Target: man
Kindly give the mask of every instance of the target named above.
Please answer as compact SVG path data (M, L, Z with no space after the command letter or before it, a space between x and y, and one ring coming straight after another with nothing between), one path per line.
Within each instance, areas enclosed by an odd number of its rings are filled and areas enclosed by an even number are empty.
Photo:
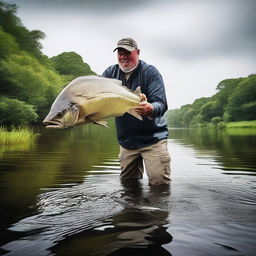
M143 175L143 159L149 180L150 185L170 184L170 158L167 147L168 130L166 122L162 117L168 108L166 98L164 85L162 77L158 71L154 66L150 65L139 59L140 50L139 50L136 42L131 38L125 38L118 41L117 46L113 51L117 51L118 64L110 66L103 72L102 76L110 78L114 78L122 81L123 85L134 91L139 85L141 88L141 92L146 95L148 101L142 101L135 111L143 117L143 122L127 113L120 117L116 117L116 125L117 135L120 146L120 158L121 172L120 176L121 180L136 179L141 179Z

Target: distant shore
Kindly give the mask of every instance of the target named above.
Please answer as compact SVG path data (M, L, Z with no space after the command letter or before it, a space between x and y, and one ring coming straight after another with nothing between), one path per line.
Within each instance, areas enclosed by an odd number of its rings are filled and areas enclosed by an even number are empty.
M8 129L4 127L0 127L0 145L6 145L24 143L33 140L36 135L33 131L33 129L28 127L13 127L9 129ZM256 120L252 120L254 121L246 121L232 122L222 123L221 129L225 129L229 130L236 129L256 129ZM193 130L193 128L198 129L202 128L211 129L217 129L221 127L208 126L207 125L203 127L192 127ZM186 129L188 128L180 127L169 127L169 129Z
M221 129L234 129L238 128L245 129L256 129L256 120L251 120L253 121L247 121L229 122L221 122L218 124L214 125L211 123L200 124L199 126L189 127L174 127L170 126L167 128L172 129Z
M226 127L227 129L232 128L252 128L256 129L256 120L252 120L254 121L244 121L234 122L230 122L226 123Z

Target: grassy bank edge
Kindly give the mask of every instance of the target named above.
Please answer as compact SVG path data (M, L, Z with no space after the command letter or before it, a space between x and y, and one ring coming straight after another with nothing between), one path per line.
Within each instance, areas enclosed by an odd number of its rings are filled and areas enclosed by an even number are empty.
M13 127L9 129L5 128L7 127L0 126L0 145L10 145L26 143L34 139L37 134L35 134L31 128L27 127Z
M234 122L230 122L226 123L226 127L227 129L232 128L252 128L256 129L256 120L252 120L254 121L244 121Z
M256 129L256 120L251 120L253 121L246 121L228 122L223 122L223 121L216 123L212 122L204 123L199 123L193 126L187 127L176 127L168 126L169 129L186 129L190 128L195 129L228 129L226 130L233 129Z

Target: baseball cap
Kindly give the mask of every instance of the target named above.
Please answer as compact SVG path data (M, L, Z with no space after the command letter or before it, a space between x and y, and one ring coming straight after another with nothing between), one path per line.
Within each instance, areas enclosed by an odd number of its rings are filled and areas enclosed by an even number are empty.
M135 40L131 38L124 38L122 39L117 42L117 47L113 50L115 51L119 48L123 48L131 52L132 51L136 50L134 49L138 49L138 48L137 44Z

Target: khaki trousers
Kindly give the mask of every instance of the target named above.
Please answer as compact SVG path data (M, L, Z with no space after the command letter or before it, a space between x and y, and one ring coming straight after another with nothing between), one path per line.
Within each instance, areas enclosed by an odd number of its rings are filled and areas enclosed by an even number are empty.
M149 184L153 185L168 184L170 183L170 175L171 171L170 164L170 157L167 146L167 139L158 142L152 145L132 150L126 149L120 146L120 154L119 156L121 168L121 172L120 176L121 180L136 179L142 179L144 170L143 161L144 160L146 172L148 176L149 180Z

